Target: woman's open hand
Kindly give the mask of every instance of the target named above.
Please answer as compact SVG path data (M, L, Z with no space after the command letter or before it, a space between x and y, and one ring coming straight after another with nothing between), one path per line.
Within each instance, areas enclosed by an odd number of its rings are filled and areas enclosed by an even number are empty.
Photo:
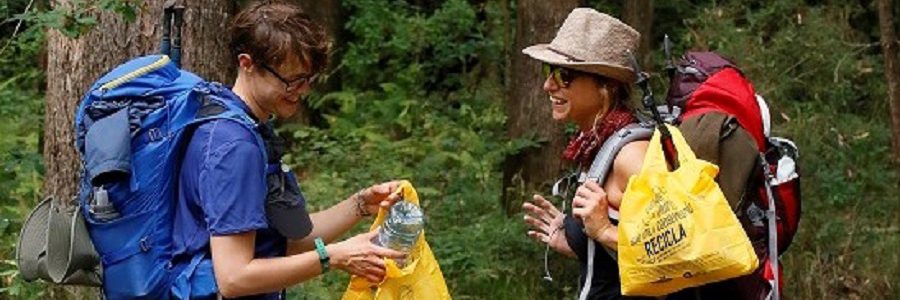
M556 207L542 196L535 194L532 201L523 203L523 208L526 213L524 217L524 222L531 227L527 234L536 240L548 245L555 251L571 257L575 257L575 253L571 249L566 240L563 227L563 221L565 214L561 213Z

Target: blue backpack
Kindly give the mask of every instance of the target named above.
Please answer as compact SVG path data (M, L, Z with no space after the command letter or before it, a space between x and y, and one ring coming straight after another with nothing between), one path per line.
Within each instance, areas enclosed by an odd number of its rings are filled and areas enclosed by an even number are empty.
M249 127L255 134L261 150L266 158L265 144L256 130L256 123L242 109L226 99L235 97L228 88L216 83L206 82L196 75L181 69L165 55L151 55L134 59L115 68L93 84L80 103L75 119L76 144L83 168L79 192L79 203L91 239L100 256L103 269L103 293L107 299L136 299L195 298L215 295L217 290L211 267L197 267L203 264L211 264L210 258L204 254L191 258L188 264L173 264L172 226L174 218L179 165L193 128L199 123L215 119L230 119Z

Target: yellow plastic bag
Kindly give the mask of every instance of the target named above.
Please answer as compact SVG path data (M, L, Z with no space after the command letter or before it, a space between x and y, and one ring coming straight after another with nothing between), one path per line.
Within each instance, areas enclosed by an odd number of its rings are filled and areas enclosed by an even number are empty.
M714 179L718 172L717 165L697 159L677 128L668 126L678 153L679 169L668 171L662 149L659 131L654 132L640 173L630 178L620 208L618 259L623 295L661 296L686 288L745 275L758 268L758 260L749 240Z
M451 299L446 284L439 266L425 238L424 229L406 260L406 266L400 269L393 259L385 258L386 268L385 280L380 283L372 283L361 277L353 276L347 289L343 296L342 300L351 300L374 299L382 300L431 299L439 300L446 299ZM416 192L409 181L402 181L397 192L401 194L403 200L419 205L419 200ZM388 212L386 208L381 208L369 231L374 231L384 222Z

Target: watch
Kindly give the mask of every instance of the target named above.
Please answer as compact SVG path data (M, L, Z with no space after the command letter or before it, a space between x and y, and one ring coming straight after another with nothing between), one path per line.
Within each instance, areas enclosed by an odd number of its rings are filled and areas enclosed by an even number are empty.
M323 274L329 269L330 259L326 250L325 245L323 241L319 236L314 241L317 254L318 252L319 259L322 269Z

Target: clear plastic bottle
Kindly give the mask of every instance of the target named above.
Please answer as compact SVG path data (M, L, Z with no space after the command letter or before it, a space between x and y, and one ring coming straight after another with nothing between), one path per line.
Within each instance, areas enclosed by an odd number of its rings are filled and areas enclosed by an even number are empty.
M421 209L417 205L404 201L399 201L390 208L389 213L385 221L380 228L374 242L375 244L408 254L413 249L418 238L424 227L424 215ZM400 260L396 261L401 268L405 265L405 261Z
M104 222L110 221L119 218L120 214L116 210L112 203L108 200L108 193L102 185L94 188L93 199L90 206L90 212L97 221Z

